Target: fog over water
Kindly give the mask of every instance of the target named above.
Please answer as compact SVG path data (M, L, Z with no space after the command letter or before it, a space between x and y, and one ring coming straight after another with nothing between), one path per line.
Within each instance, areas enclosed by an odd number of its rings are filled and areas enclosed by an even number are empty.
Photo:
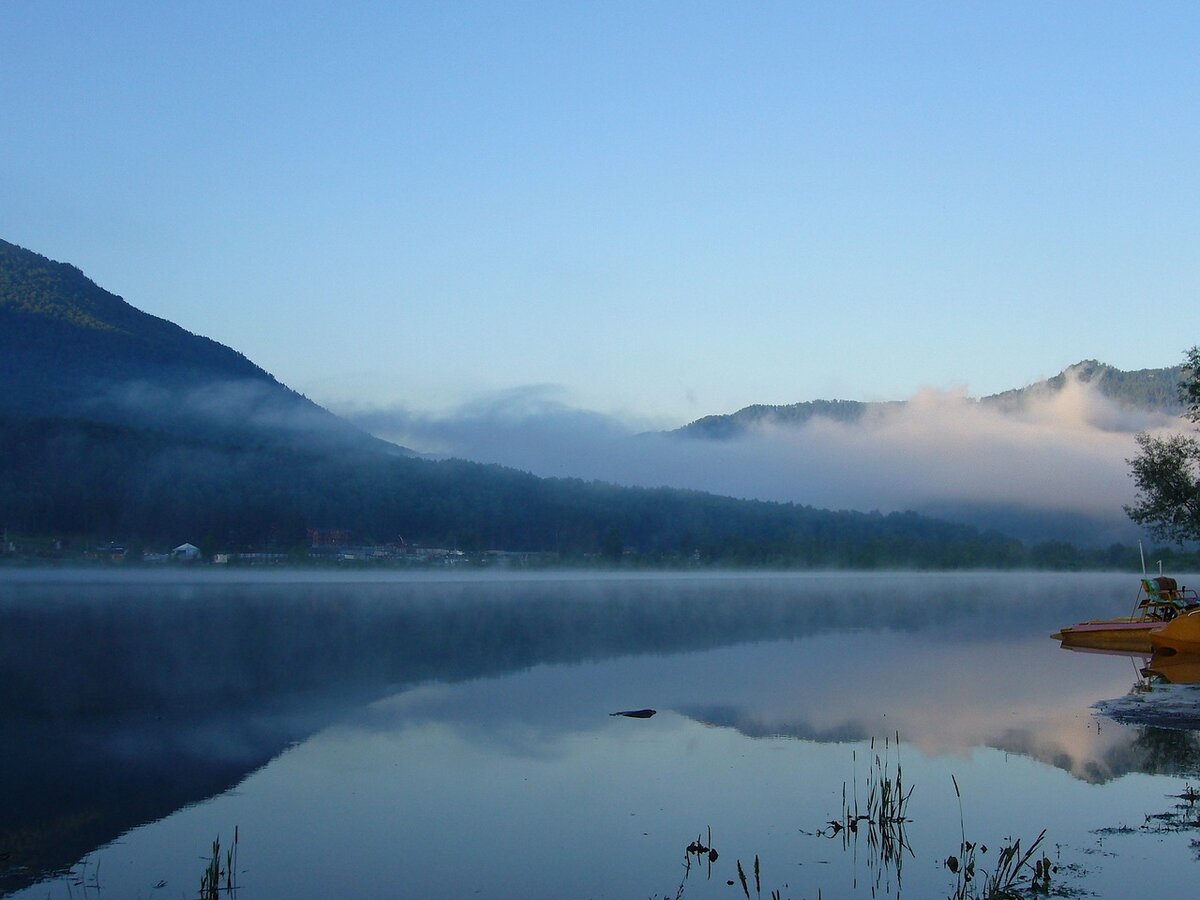
M1135 498L1126 460L1135 453L1134 432L1178 429L1180 421L1169 416L1121 407L1090 385L1070 380L1061 392L1032 397L1017 411L977 402L959 392L923 391L905 403L875 408L854 424L816 416L800 425L766 422L731 440L686 439L628 424L616 417L574 408L550 386L505 393L440 416L412 413L402 408L350 411L346 415L370 432L428 453L502 464L548 476L578 477L631 485L698 489L729 496L793 502L834 509L927 511L984 525L1006 526L1031 537L1082 538L1089 541L1129 540L1137 535L1121 509Z
M919 862L903 876L908 896L945 896L946 871L932 863L957 846L960 825L950 775L962 785L971 836L992 841L1049 828L1063 861L1088 860L1100 841L1090 829L1138 822L1200 772L1200 741L1192 730L1145 726L1138 712L1200 707L1193 684L1153 685L1138 673L1144 659L1063 652L1047 634L1082 617L1127 612L1137 581L1120 575L872 573L495 576L185 571L180 583L162 573L24 572L0 571L0 796L0 891L28 900L71 898L71 881L53 874L100 860L106 893L146 896L157 882L194 888L198 852L239 825L249 896L394 895L398 887L419 896L674 896L683 846L711 824L729 867L758 853L785 896L868 896L870 883L858 870L869 849L843 853L813 833L839 811L841 785L870 754L870 741L902 735L905 778L916 785L911 836ZM1161 864L1188 853L1186 833L1145 846L1132 836L1073 877L1103 896L1128 896L1152 854ZM1128 725L1098 717L1094 705L1122 697ZM719 896L723 875L688 886L687 896ZM659 712L646 721L611 717L613 711L647 707Z

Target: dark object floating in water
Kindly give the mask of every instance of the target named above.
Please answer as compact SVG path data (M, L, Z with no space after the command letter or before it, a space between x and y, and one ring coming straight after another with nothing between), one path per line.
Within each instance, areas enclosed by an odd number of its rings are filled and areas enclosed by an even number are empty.
M656 710L652 709L642 709L638 710L629 710L610 713L610 716L622 716L634 718L650 718L656 714Z

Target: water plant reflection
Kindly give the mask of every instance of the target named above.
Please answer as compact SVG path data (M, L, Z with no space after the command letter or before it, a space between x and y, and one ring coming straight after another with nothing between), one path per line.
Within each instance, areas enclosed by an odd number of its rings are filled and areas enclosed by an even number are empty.
M684 861L684 874L674 895L674 900L682 900L692 871L692 857L696 858L698 864L705 864L707 873L706 880L712 880L713 864L718 860L720 855L716 849L712 847L712 830L710 826L707 830L707 844L703 835L699 836L686 847ZM739 882L746 900L750 900L750 889L748 876L741 860L737 859L735 863L738 882L730 878L725 881L727 886L732 886ZM759 857L756 853L752 868L756 898L762 898L762 869ZM782 889L774 889L769 892L770 900L782 900Z
M1189 833L1200 832L1200 791L1188 783L1179 794L1168 795L1167 799L1176 801L1170 808L1160 813L1146 814L1143 822L1138 828L1125 824L1097 829L1095 833L1102 836L1121 836L1139 834L1149 834L1160 835L1184 832ZM1191 839L1189 847L1200 860L1200 839Z
M202 876L199 891L199 900L219 900L223 893L230 898L234 898L238 895L237 878L237 865L239 838L239 828L235 826L233 842L222 858L220 838L219 834L213 841L210 856Z
M857 772L851 783L849 795L844 781L842 788L842 811L840 819L829 820L827 828L818 830L818 836L841 837L843 850L857 845L857 839L862 830L866 831L869 851L867 867L875 871L874 888L878 891L887 872L894 871L898 890L901 884L904 855L914 856L904 829L910 821L906 811L914 787L904 790L903 771L899 759L900 740L898 732L895 737L895 772L891 767L891 738L884 738L882 755L876 752L875 739L871 740L870 751L874 761L868 767L865 783L866 798L864 807L859 806ZM857 753L852 751L852 762L856 769Z
M957 877L951 900L972 900L977 897L989 900L1007 900L1023 897L1022 888L1027 886L1032 893L1049 893L1051 874L1056 869L1044 854L1030 865L1030 861L1044 840L1046 832L1044 828L1022 855L1020 838L1005 844L998 853L995 867L991 870L983 869L981 879L977 856L988 853L988 846L967 839L962 809L962 796L956 777L951 776L959 807L960 840L959 851L962 858L952 855L945 860L945 867Z

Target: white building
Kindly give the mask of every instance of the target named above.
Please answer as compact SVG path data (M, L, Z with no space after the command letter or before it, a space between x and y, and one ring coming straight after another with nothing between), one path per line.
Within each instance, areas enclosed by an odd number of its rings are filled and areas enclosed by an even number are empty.
M195 561L201 559L202 555L200 549L194 545L189 543L185 543L175 548L171 552L171 557L176 560L187 561Z

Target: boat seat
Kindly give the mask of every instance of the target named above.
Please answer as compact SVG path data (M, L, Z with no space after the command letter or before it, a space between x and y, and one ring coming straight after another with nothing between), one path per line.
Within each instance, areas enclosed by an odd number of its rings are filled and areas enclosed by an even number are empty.
M1180 599L1179 587L1177 582L1174 578L1167 576L1158 576L1150 580L1155 584L1158 593L1163 599L1177 603Z

